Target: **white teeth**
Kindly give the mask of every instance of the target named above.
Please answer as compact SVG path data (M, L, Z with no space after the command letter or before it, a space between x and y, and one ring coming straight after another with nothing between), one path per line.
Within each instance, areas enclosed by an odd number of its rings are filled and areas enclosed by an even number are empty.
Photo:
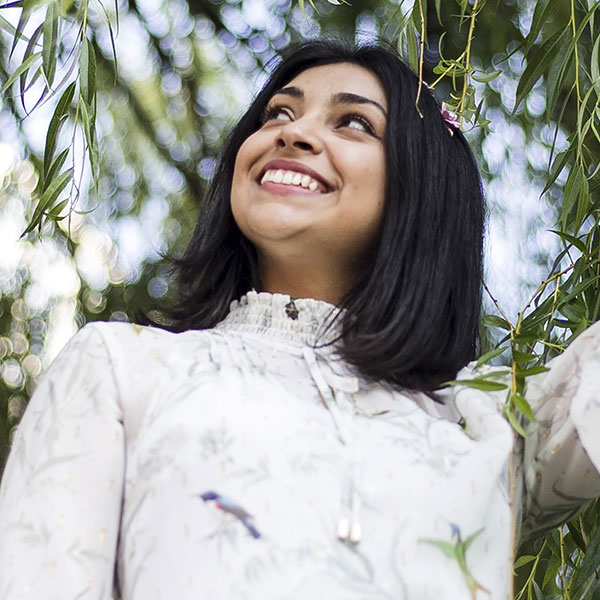
M305 174L301 178L301 186L305 188L308 188L311 181L311 177L310 176Z
M317 191L321 185L308 174L303 174L298 172L280 169L269 169L263 175L260 182L262 184L266 182L281 183L285 185L289 185L300 186L313 192Z

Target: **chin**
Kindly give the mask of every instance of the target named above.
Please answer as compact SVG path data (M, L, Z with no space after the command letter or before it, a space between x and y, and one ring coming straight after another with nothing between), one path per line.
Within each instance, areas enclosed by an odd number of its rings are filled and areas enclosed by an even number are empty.
M265 206L263 205L255 210L249 211L242 215L234 213L235 220L242 233L251 241L256 244L259 239L273 241L289 239L298 235L307 230L307 226L306 219L301 219L296 210L290 210L290 206L273 205Z

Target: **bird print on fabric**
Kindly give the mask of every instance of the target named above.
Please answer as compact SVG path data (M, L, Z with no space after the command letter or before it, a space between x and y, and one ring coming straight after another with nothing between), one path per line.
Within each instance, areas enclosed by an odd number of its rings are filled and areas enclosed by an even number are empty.
M254 517L241 506L233 500L210 490L199 495L205 502L214 501L216 507L224 512L235 516L246 528L251 535L256 539L260 538L261 534L256 528L254 524Z

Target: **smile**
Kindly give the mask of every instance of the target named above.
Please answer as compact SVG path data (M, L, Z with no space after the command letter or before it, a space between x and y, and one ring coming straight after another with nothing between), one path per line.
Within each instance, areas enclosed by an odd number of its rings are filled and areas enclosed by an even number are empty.
M261 186L262 185L267 182L299 187L306 189L312 192L316 192L321 187L319 182L310 176L310 175L290 170L278 169L270 169L265 172L260 181Z

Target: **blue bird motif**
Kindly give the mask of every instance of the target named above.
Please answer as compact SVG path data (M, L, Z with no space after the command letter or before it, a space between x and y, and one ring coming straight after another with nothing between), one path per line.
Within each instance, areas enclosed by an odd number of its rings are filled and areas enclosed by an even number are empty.
M199 495L205 501L203 502L214 501L217 508L236 517L246 528L253 538L257 539L261 537L260 532L255 528L253 516L237 503L231 499L209 490Z

